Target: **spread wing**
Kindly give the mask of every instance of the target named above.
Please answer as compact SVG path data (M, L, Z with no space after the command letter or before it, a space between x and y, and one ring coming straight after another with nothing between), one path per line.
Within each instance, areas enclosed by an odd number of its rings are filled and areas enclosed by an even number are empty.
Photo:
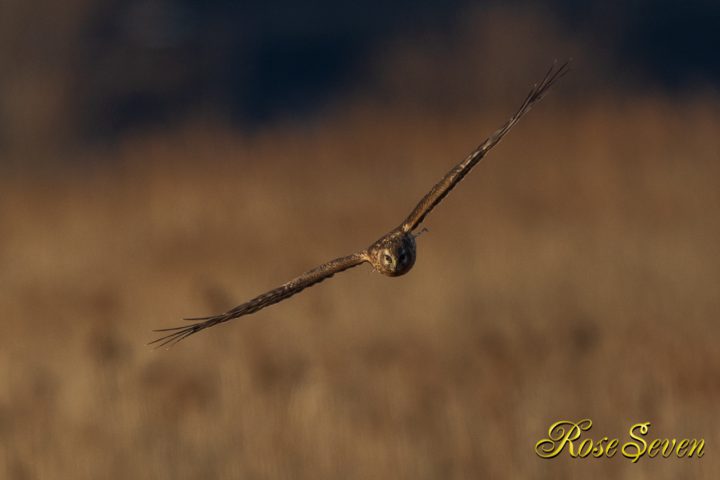
M420 201L411 213L401 225L403 231L410 232L416 229L424 219L470 171L486 154L493 147L499 142L532 107L536 102L540 101L553 84L568 71L569 61L556 68L555 62L550 68L541 82L535 85L516 112L501 128L496 131L473 151L467 158L448 172Z
M254 313L259 310L288 298L297 293L332 276L337 273L359 265L368 260L365 251L335 259L317 267L284 284L279 287L262 294L222 314L204 317L185 319L196 323L185 326L154 330L158 332L170 332L148 344L159 347L174 344L203 329L246 315Z

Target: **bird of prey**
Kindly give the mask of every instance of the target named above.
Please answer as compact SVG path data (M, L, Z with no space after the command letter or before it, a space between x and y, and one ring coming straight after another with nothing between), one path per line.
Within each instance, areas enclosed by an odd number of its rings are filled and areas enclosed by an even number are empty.
M366 262L371 264L375 270L385 275L393 277L404 275L413 267L416 259L416 240L418 228L425 218L494 146L502 139L533 106L536 102L540 101L553 84L568 71L569 62L565 62L558 67L556 63L551 66L540 83L535 84L518 109L505 124L484 141L460 163L455 166L426 194L403 222L373 243L366 249L325 263L276 288L254 298L221 314L185 319L194 323L183 326L154 330L165 335L149 343L158 346L167 346L172 345L202 330L239 317L251 314L285 299L338 273Z

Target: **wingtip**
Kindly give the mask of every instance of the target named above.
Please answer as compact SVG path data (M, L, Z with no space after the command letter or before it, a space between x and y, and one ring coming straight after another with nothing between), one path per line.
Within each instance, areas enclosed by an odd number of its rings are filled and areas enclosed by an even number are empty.
M186 327L182 330L176 331L168 335L163 336L146 344L154 349L164 348L168 350L178 343L197 331L191 328Z

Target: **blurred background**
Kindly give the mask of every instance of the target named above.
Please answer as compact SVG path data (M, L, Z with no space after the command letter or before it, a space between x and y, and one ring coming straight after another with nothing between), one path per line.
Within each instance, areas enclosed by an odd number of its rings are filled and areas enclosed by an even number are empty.
M0 461L1 478L189 478L719 478L720 463L714 449L720 440L720 325L720 91L720 4L708 0L620 2L411 0L354 2L98 0L3 0L0 7ZM148 348L153 328L175 326L180 318L222 312L325 261L365 247L402 220L428 188L509 116L554 60L573 57L573 69L426 221L430 232L420 237L418 261L409 276L387 279L361 266L255 315L201 333L167 351ZM579 460L540 460L532 450L554 421L593 419L592 437L627 437L630 424L652 422L649 438L705 438L703 459Z

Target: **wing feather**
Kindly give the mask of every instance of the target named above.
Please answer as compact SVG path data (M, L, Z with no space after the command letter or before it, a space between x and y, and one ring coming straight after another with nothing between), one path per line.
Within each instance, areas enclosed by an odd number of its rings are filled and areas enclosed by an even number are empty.
M401 225L403 231L410 232L416 229L424 219L470 171L486 154L492 148L503 138L532 107L535 103L541 100L545 94L560 77L567 73L569 66L569 60L556 69L556 62L550 68L541 82L535 85L516 112L505 124L482 143L463 161L450 170L420 201L411 213Z
M252 299L221 314L210 316L185 319L196 323L190 325L154 330L158 332L171 332L149 343L158 347L173 345L199 331L236 318L254 313L266 307L279 302L338 273L361 264L368 260L364 252L359 252L351 255L335 259L319 266L286 283L279 287L264 293Z

